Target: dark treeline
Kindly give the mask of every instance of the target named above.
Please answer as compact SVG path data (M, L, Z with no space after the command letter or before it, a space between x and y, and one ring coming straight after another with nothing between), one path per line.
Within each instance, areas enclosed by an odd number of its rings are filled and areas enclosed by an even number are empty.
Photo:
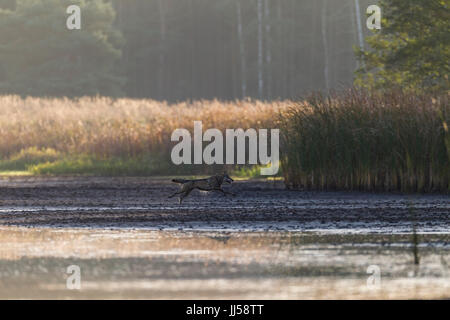
M247 96L266 99L281 98L293 98L313 90L338 89L352 84L353 72L357 66L352 47L358 44L357 0L285 0L281 1L271 0L133 0L127 1L117 0L113 3L117 12L117 23L127 42L123 52L122 63L127 79L126 92L128 96L175 100L206 98L235 99ZM360 12L360 22L365 33L365 6L361 1Z
M365 23L365 9L375 1L361 0L108 0L62 1L61 8L51 9L50 4L56 5L53 0L37 0L54 12L45 16L41 9L21 9L21 15L29 20L30 11L36 10L44 20L42 27L45 33L39 34L40 40L36 37L39 21L30 29L5 31L11 39L15 33L19 38L27 32L35 33L30 39L28 47L13 41L2 44L9 49L0 63L0 73L3 65L3 87L0 80L0 91L36 95L66 95L101 94L175 101L189 99L234 99L246 97L265 99L294 98L311 91L338 89L351 86L357 65L353 47L362 45L361 39L368 33ZM84 43L88 37L75 38L74 34L59 32L53 36L48 26L65 6L72 3L81 3L83 27L81 31L97 35L104 30L108 37L115 32L113 44L116 56L108 55L109 49L100 45L94 50L82 50L93 45L75 47L74 43ZM57 72L67 72L67 68L60 66L53 67L45 59L55 59L55 53L42 53L49 48L49 36L60 44L54 46L61 50L61 43L65 42L71 53L60 52L69 58L60 60L59 64L76 62L80 64L80 72L70 71L72 76L70 84L63 88ZM50 66L45 71L53 70L51 77L37 86L33 86L45 72L15 61L18 56L29 55L25 61L35 60L37 52L41 55L39 64ZM2 9L16 10L28 0L0 0ZM89 10L95 10L101 17L94 30L95 16L89 16ZM89 5L96 2L110 4L113 17L109 19L109 12L103 4ZM9 21L4 18L4 24L16 23L17 19ZM64 10L60 19L65 19L67 15ZM97 65L101 70L93 74ZM108 61L107 66L102 66L102 61ZM41 41L32 45L31 41ZM17 74L24 75L19 80ZM106 25L112 20L112 26Z

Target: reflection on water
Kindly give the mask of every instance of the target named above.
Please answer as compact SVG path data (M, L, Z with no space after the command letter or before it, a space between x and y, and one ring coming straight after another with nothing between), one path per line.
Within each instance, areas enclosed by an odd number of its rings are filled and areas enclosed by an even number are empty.
M420 234L419 241L420 267L414 267L411 246L411 234L333 234L310 232L227 232L170 231L46 228L0 227L0 298L180 298L222 298L226 299L263 298L332 298L449 298L450 288L450 275L448 267L450 260L450 234ZM82 277L82 291L66 290L66 267L74 264L80 266ZM382 287L378 290L369 290L366 285L367 269L371 265L380 266L382 277Z

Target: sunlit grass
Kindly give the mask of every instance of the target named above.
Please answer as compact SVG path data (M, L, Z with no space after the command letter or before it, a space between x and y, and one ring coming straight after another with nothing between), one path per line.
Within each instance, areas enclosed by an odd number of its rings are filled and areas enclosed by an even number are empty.
M169 154L173 144L170 140L172 132L178 128L186 128L192 132L194 120L202 120L204 129L215 128L222 130L229 128L271 128L280 111L287 109L291 102L280 102L238 101L234 102L206 101L184 102L172 104L150 100L144 100L99 98L63 99L29 98L23 99L17 96L2 96L0 100L0 155L4 159L29 148L45 149L49 148L64 154L88 154L99 158L112 157L131 158L145 154Z
M0 171L0 177L4 177L19 176L28 176L32 175L32 173L28 171Z
M173 166L170 159L170 152L175 143L170 140L172 132L178 128L186 128L192 132L194 120L202 120L204 129L215 128L222 130L229 128L271 128L275 126L280 112L287 109L293 102L264 102L247 100L234 102L206 101L183 102L172 104L150 100L96 98L64 99L30 98L23 99L17 96L2 96L0 103L0 171L11 171L23 170L35 174L88 174L111 175L211 174L224 170L223 166L212 167L202 166ZM226 167L230 172L234 169Z
M35 147L30 147L22 150L17 153L5 159L0 160L0 171L26 171L30 166L35 165L42 163L55 161L61 158L62 156L59 152L55 150L50 148L42 149L38 149Z
M231 172L233 176L233 178L238 180L241 179L261 179L280 180L282 177L282 173L280 169L278 173L278 174L274 176L264 176L260 173L262 168L266 168L270 166L270 165L255 165L251 166L241 166L236 168Z
M326 190L335 189L350 190L420 192L448 192L450 187L450 131L450 108L448 95L436 96L399 92L369 93L362 91L351 90L345 93L326 97L316 95L301 102L283 101L265 102L248 100L231 102L211 101L182 102L175 104L146 100L95 98L66 99L22 98L15 96L0 96L0 171L23 172L38 175L78 174L97 175L177 175L194 176L215 174L226 170L238 179L260 178L260 166L176 166L171 163L170 152L175 143L170 141L171 133L178 128L186 128L192 132L194 120L202 120L204 129L217 128L223 131L228 128L281 128L281 173L288 187L305 189Z

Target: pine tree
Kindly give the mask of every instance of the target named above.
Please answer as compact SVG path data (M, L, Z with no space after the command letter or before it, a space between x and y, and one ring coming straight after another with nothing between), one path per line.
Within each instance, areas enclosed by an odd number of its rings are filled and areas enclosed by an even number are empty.
M115 14L110 3L99 0L80 0L76 1L62 0L18 0L15 10L0 10L0 93L15 93L23 95L70 96L102 94L106 95L120 95L123 79L117 75L115 68L117 62L121 55L120 45L122 40L119 32L113 28ZM69 15L66 12L67 7L73 4L80 5L82 21L81 30L68 30L66 26L66 20Z
M382 28L373 35L367 38L367 42L371 48L370 50L356 50L363 65L358 71L357 85L373 88L382 88L396 86L419 90L448 90L450 86L448 81L450 54L450 0L382 0L380 4L382 9Z

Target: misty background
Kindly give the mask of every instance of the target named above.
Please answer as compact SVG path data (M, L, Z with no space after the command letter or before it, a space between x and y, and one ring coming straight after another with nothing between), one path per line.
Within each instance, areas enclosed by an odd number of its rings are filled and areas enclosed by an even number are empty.
M352 86L354 73L358 66L353 47L364 46L364 37L370 33L366 26L366 8L378 1L370 0L117 0L77 0L0 0L0 94L14 94L40 96L66 96L103 95L175 101L194 99L214 99L230 100L248 97L268 100L297 98L312 91L327 91ZM81 30L68 30L66 26L67 6L77 3L81 8Z

